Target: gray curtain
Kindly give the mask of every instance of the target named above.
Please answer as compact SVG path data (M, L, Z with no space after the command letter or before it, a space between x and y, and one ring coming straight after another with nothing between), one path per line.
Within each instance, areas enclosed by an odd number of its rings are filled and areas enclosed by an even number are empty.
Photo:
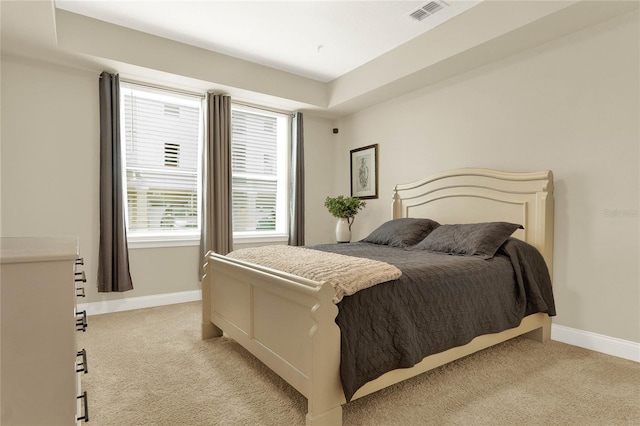
M211 250L222 255L229 253L233 249L231 174L231 96L208 94L207 101L206 137L203 152L202 215L200 249L199 274L200 278L204 275L203 264L206 253Z
M133 286L130 274L125 217L125 203L121 156L120 131L120 118L119 114L120 102L119 75L102 72L99 81L100 124L100 230L98 276L97 280L99 292L121 292L132 290Z
M299 112L294 114L292 122L292 136L290 183L289 228L289 245L298 246L303 246L305 243L305 235L304 230L305 226L304 215L305 202L304 157L304 142L303 119L303 114Z

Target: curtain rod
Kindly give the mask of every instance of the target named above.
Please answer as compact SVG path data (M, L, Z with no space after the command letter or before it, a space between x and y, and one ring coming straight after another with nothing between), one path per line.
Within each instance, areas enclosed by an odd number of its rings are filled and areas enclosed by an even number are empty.
M136 81L122 78L120 78L120 81L126 83L155 89L167 92L183 94L184 95L196 97L203 99L206 97L204 93L191 92L186 90L170 88L153 84Z

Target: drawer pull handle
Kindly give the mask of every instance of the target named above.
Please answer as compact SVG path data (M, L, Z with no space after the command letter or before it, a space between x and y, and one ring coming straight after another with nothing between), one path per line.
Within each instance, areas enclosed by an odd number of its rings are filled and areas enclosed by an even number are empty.
M81 316L80 318L76 318L76 331L81 331L85 332L88 325L87 322L87 316L86 311L81 311L76 313L76 317Z
M89 373L88 372L88 367L86 349L82 349L81 351L77 352L77 357L82 357L82 361L76 364L76 372L82 372L85 374Z
M75 259L75 265L84 265L84 258L82 257Z
M83 287L79 287L77 288L76 289L76 297L86 297L85 290L85 288Z
M86 275L84 271L80 271L82 272L75 272L75 282L86 282Z
M77 399L83 399L84 412L83 416L77 418L76 421L80 421L89 422L89 418L88 401L87 392L85 391L84 390L83 395L77 396Z

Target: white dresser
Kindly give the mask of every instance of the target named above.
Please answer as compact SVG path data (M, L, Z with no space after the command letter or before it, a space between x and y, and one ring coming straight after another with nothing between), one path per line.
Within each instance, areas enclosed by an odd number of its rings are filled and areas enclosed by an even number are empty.
M82 272L75 273L79 257L78 248L78 239L74 237L28 238L1 237L0 245L0 422L3 426L18 425L75 425L85 420L86 394L82 394L80 377L86 367L86 358L76 346L76 332L86 330L86 315L76 315L76 279L83 276Z

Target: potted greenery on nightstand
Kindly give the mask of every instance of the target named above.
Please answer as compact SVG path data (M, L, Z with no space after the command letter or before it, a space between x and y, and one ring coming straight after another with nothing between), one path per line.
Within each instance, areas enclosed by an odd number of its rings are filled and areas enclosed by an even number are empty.
M341 195L336 197L327 197L324 204L332 215L338 219L336 227L336 239L338 243L345 242L350 242L351 238L351 226L357 213L366 206L366 202L356 197L346 197Z

